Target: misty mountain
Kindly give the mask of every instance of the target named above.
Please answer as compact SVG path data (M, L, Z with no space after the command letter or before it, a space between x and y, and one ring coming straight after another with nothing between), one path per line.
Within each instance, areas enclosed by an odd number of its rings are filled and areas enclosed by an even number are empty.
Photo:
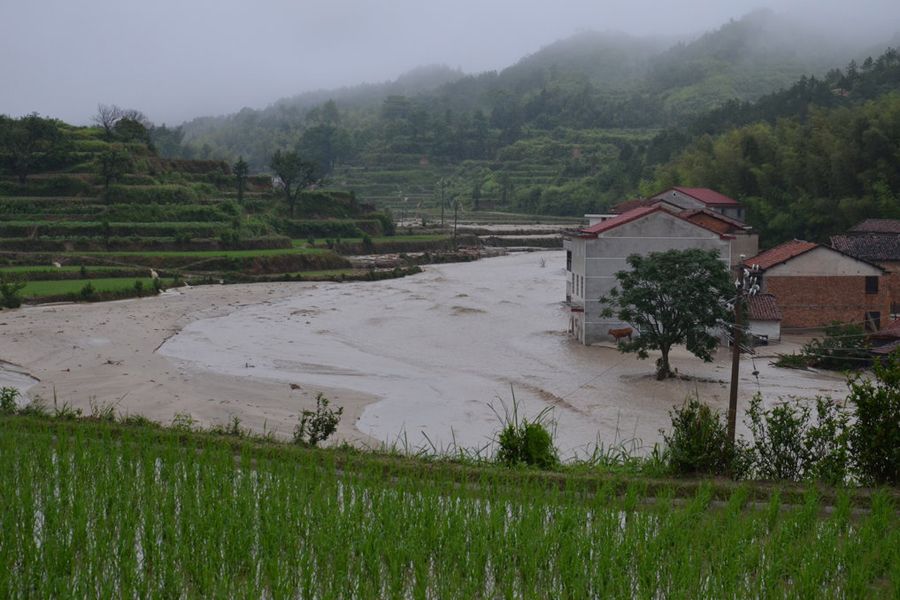
M441 65L418 68L390 82L311 92L279 100L263 110L245 109L230 116L197 118L183 125L184 141L199 148L204 156L249 156L257 168L265 166L266 156L278 148L291 147L307 127L310 111L331 99L344 116L344 126L354 129L366 128L380 118L383 105L388 98L403 97L420 123L428 115L481 112L511 140L523 128L666 128L733 100L751 101L792 84L802 75L819 75L863 52L863 48L762 9L689 40L674 41L672 36L638 37L612 32L583 32L540 49L501 71L469 75Z

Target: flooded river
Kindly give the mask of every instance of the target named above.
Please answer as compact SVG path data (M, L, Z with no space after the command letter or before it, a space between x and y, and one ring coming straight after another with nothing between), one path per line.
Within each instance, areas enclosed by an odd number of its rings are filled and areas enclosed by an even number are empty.
M193 368L224 374L349 390L374 395L379 399L365 408L355 426L377 440L446 449L453 444L470 448L485 446L501 425L497 416L515 393L521 415L532 417L548 406L556 426L556 441L564 457L587 450L599 441L605 444L637 439L646 446L659 440L659 429L668 425L668 411L693 391L721 409L727 402L728 359L723 351L711 365L677 352L673 362L681 372L704 378L704 382L678 380L658 382L653 379L653 360L640 361L609 346L583 347L567 335L568 313L561 301L565 291L565 253L557 251L504 256L471 263L431 266L421 275L395 280L299 287L295 296L237 308L227 314L194 321L160 347L159 353ZM769 396L844 392L840 378L780 370L747 360L743 367L742 398L745 402L758 388Z

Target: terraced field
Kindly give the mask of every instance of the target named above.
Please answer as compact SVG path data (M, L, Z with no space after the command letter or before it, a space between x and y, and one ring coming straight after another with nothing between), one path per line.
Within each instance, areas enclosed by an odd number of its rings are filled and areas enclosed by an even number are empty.
M862 497L839 491L824 498L819 492L697 483L635 480L603 475L555 474L424 461L339 450L313 450L222 435L194 434L144 426L0 416L0 545L0 596L58 597L551 598L896 598L900 593L900 526L892 494L885 492Z
M21 293L26 301L70 295L80 292L88 283L101 295L125 295L132 287L136 296L154 288L145 284L154 269L165 278L232 280L237 275L294 277L307 271L341 274L351 266L338 252L393 250L391 237L382 234L391 223L388 216L369 212L350 193L318 190L304 193L297 203L297 217L287 216L287 205L266 176L249 178L243 203L237 202L236 183L228 165L218 161L162 160L147 144L110 139L100 129L60 126L70 150L53 169L37 170L23 184L11 176L0 176L0 279L28 282ZM110 151L128 154L128 170L105 182L100 173L102 156ZM406 239L404 243L443 247L449 237L438 235ZM72 298L90 299L98 297L87 293Z

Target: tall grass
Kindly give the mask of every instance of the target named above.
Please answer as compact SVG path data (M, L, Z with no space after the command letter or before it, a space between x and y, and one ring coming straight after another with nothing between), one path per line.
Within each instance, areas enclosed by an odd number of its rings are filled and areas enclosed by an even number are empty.
M869 513L855 517L848 495L840 495L832 513L823 517L819 497L810 491L800 504L783 505L776 493L767 504L755 505L747 488L737 486L725 503L716 503L708 485L686 500L662 490L649 497L646 484L606 485L591 489L505 469L436 469L428 463L410 467L376 457L322 450L255 448L243 443L203 442L205 438L138 427L110 427L72 422L42 425L24 418L0 418L0 597L352 597L473 598L706 597L896 597L900 590L900 525L886 493L874 496Z

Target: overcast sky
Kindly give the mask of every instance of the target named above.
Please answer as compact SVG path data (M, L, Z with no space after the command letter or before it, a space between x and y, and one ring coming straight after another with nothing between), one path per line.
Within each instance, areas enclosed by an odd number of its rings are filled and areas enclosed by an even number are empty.
M636 35L700 33L764 5L788 13L814 15L817 20L880 41L900 29L900 0L856 0L852 2L793 0L475 0L4 0L0 6L0 112L16 116L34 111L75 123L86 123L100 102L141 109L155 122L174 124L196 116L234 112L245 106L261 108L279 98L310 90L391 79L417 65L440 63L472 72L501 68L555 40L585 29L625 31Z

